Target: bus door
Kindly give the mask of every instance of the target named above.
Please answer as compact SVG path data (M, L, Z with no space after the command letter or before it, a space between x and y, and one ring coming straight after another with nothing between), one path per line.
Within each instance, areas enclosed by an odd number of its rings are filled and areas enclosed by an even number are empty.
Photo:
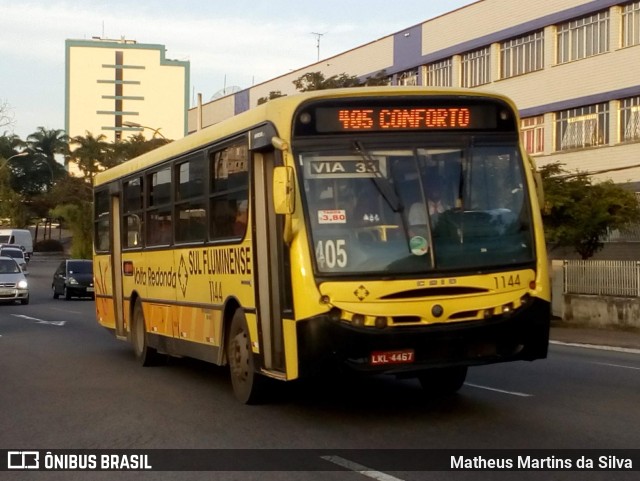
M115 334L118 339L127 340L127 333L124 326L124 317L122 271L121 238L122 240L121 231L120 198L119 193L112 190L110 198L110 207L111 217L110 221L111 229L111 265L112 281L113 305L116 329Z
M253 266L255 270L254 279L256 279L256 302L260 347L263 358L264 366L267 370L285 372L285 365L282 320L282 312L286 307L285 292L291 287L287 285L284 263L285 252L283 247L282 232L273 207L272 196L273 169L275 162L275 153L272 149L253 153L253 169L252 173L254 181L253 218L255 226Z

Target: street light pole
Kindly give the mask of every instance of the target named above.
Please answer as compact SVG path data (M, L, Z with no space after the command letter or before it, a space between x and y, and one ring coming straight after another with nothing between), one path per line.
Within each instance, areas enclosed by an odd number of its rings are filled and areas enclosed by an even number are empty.
M17 154L13 155L6 159L4 161L0 166L0 170L1 169L8 165L8 162L13 159L17 157L23 157L29 155L29 153L25 151L24 151Z
M139 123L129 121L125 121L122 125L127 127L131 127L139 129L147 129L153 131L154 133L152 138L155 138L156 135L159 135L162 139L167 140L168 140L163 134L159 132L160 128L154 128L139 124Z
M15 154L4 160L3 166L3 168L5 164L6 166L8 162L14 158L19 157L23 157L29 155L29 153L25 151Z

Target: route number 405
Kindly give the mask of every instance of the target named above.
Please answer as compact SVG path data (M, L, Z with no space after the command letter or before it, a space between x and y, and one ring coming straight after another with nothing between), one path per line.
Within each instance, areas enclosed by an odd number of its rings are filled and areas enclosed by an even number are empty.
M315 254L319 267L323 269L326 268L333 269L337 267L342 268L346 267L347 261L346 240L342 239L338 239L334 240L319 241L316 245Z

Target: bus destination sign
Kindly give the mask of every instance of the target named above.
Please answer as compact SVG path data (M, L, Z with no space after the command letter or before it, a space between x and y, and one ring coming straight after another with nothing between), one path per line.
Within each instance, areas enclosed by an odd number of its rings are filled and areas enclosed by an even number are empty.
M294 129L294 136L359 133L374 132L454 132L477 131L512 132L517 131L517 123L509 105L498 99L489 100L485 99L443 96L418 96L397 98L378 97L351 99L320 100L307 105L297 113Z
M375 106L354 108L340 107L321 107L316 109L316 132L378 131L391 131L460 130L478 128L496 128L495 110L486 106L459 106L425 107L418 106L396 107Z

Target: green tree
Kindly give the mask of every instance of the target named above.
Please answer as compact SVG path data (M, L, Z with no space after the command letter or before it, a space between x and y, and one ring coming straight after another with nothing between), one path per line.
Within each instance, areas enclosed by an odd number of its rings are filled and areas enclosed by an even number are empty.
M351 76L344 73L326 78L323 73L318 71L319 72L310 72L306 73L292 82L298 91L304 92L337 88L357 87L362 85L357 76Z
M22 228L27 225L30 217L28 209L27 210L23 196L15 191L11 186L11 172L7 165L6 159L0 158L0 219L9 219L9 224L13 227Z
M109 168L141 155L157 148L171 142L171 140L164 138L154 137L148 141L143 134L138 134L129 137L125 140L114 143L108 151L106 157L103 162L102 167Z
M75 258L88 259L92 257L92 234L93 230L92 217L92 203L87 201L76 202L72 204L63 204L59 205L51 211L51 216L55 218L61 218L65 220L72 234L72 242L70 250L71 256Z
M11 226L21 228L27 225L29 220L29 212L23 195L14 189L13 184L15 173L15 167L24 157L16 157L23 144L19 137L6 133L0 137L0 219L8 219Z
M640 207L633 192L628 191L610 181L593 183L588 173L571 173L563 169L563 164L553 163L540 168L545 194L545 204L542 212L547 242L552 247L571 247L584 259L590 258L604 246L602 239L606 236L609 230L622 229L640 221Z
M30 154L30 170L25 174L32 179L37 178L37 183L45 187L48 192L51 189L56 180L67 175L67 173L62 164L56 160L56 157L66 157L68 154L68 138L63 130L55 129L46 129L40 126L36 132L28 136L26 143ZM29 163L25 163L22 165L29 165Z
M109 165L111 159L113 158L112 153L113 149L112 144L105 141L106 137L103 133L96 137L88 131L85 136L77 136L70 139L70 144L75 146L69 154L70 160L75 162L91 185L95 174L104 169L106 165Z
M390 85L389 75L387 73L384 69L371 76L367 77L363 84L366 86L386 86Z
M269 101L270 100L281 97L286 96L286 94L282 94L281 91L270 91L268 97L260 97L257 102L257 106L265 103Z
M0 138L0 158L4 159L8 159L13 156L19 153L20 149L24 147L24 142L16 135L5 132Z

